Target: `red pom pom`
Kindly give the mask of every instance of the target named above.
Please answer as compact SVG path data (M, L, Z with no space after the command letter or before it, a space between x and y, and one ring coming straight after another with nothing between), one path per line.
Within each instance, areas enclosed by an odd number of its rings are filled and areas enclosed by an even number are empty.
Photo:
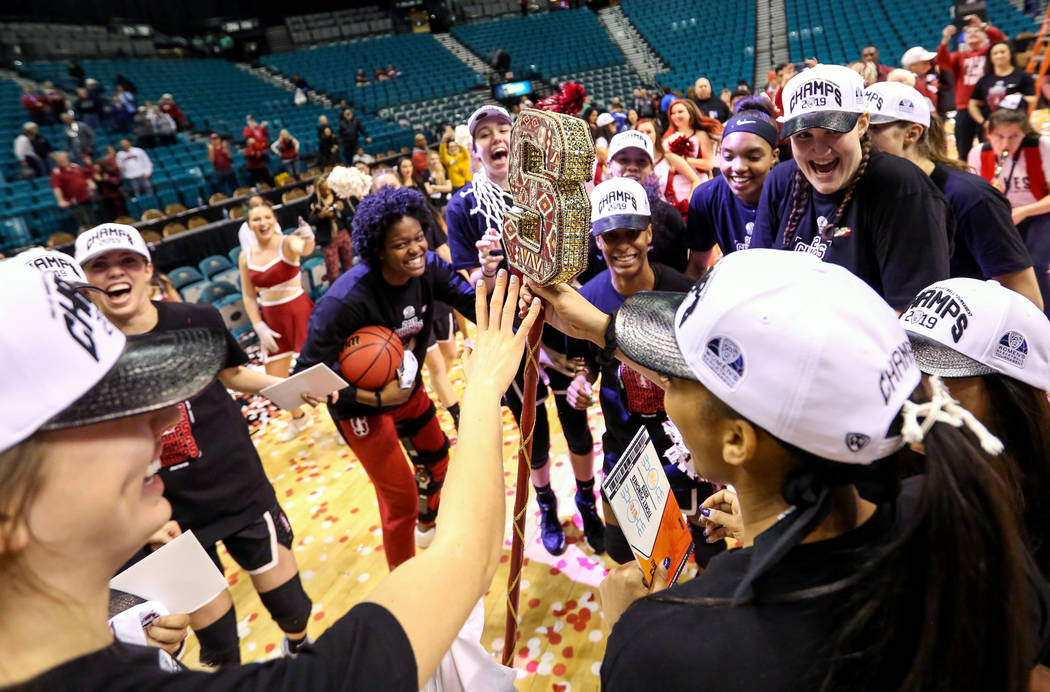
M536 105L536 109L573 115L577 115L582 108L586 95L584 88L580 85L573 82L566 82L561 85L560 92L541 100Z
M688 137L683 134L679 134L670 141L668 145L668 150L673 153L685 157L689 157L694 156L693 147L692 143Z

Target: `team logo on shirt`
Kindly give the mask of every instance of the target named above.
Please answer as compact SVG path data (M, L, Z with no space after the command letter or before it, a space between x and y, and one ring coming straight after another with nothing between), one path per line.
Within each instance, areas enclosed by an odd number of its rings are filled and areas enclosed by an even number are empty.
M805 252L814 255L822 260L830 244L823 241L820 235L815 235L810 243L800 240L797 243L794 250L798 252Z
M851 432L846 434L845 443L848 449L853 452L860 452L870 441L870 436L861 433Z
M994 357L1020 368L1024 368L1024 363L1028 355L1028 346L1027 341L1023 334L1016 331L1009 331L1002 335L994 351Z
M752 239L754 224L754 222L747 222L745 225L745 238L743 242L736 242L735 244L736 250L745 250L749 248Z
M701 362L709 368L730 390L735 390L745 373L745 361L739 345L728 337L716 337L708 341L701 358Z
M351 430L356 437L365 437L369 435L370 430L367 419L363 417L356 417L349 420Z
M415 315L415 311L414 306L408 304L403 310L403 316L406 320L411 319Z

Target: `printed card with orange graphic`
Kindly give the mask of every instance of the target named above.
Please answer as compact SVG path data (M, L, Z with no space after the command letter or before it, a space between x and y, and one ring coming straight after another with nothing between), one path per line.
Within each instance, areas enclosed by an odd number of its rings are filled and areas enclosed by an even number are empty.
M670 487L660 459L651 440L647 429L642 426L612 471L604 480L602 489L649 584L659 564L663 564L669 573L669 584L674 584L680 575L693 548L691 534Z

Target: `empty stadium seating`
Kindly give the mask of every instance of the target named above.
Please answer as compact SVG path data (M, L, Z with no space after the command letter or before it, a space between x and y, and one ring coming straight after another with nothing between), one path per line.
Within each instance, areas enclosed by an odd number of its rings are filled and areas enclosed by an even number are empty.
M285 22L292 40L298 47L319 43L338 41L344 39L389 33L393 31L393 22L389 15L377 6L371 6L332 12L325 12L287 17Z
M672 69L657 76L657 81L683 93L701 76L708 77L716 94L723 88L735 88L738 78L751 81L754 68L755 2L736 0L720 0L705 2L698 0L623 0L623 11L651 47Z
M911 46L922 45L933 51L941 40L941 29L951 21L948 6L941 0L886 0L882 2L845 5L835 0L785 0L790 58L794 63L816 56L820 61L843 64L858 60L863 46L873 44L880 50L880 63L897 66L904 52ZM987 0L990 22L1011 37L1025 31L1037 31L1038 25L1019 11L1007 0Z
M496 49L501 49L510 56L512 72L523 78L537 74L547 79L565 73L624 63L626 59L609 37L593 12L584 8L518 17L476 24L455 25L450 33L484 60Z
M482 83L482 78L449 52L431 34L404 34L367 40L348 42L264 57L262 63L286 75L300 74L314 87L337 99L344 98L359 109L369 112L391 105L463 92ZM376 68L384 68L391 63L403 74L399 77L359 87L355 85L355 72L362 67L371 81Z
M553 86L557 86L560 82L571 81L583 85L594 103L601 108L607 108L612 99L617 97L621 99L625 108L629 108L633 98L633 89L646 86L643 79L627 65L615 65L596 69L566 73L555 77L551 80Z

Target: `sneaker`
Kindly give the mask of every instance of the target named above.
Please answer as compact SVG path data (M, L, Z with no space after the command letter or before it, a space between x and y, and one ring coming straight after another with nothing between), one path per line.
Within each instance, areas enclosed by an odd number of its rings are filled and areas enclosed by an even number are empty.
M309 426L311 421L309 415L305 414L299 418L292 417L283 433L278 438L279 442L287 442L295 439L301 432Z
M306 645L312 644L312 640L308 636L296 647L296 651L292 653L290 641L286 635L282 640L281 647L282 656L293 659L297 657L299 651Z
M582 519L585 540L595 554L605 553L604 523L597 513L593 492L588 499L583 497L579 491L575 494L575 502Z
M436 531L436 525L431 526L425 530L421 530L418 523L415 528L415 544L417 548L428 548L433 541Z
M566 545L565 536L557 511L557 498L552 496L552 501L548 503L537 498L537 502L541 511L540 523L542 544L551 555L559 555L564 552Z

